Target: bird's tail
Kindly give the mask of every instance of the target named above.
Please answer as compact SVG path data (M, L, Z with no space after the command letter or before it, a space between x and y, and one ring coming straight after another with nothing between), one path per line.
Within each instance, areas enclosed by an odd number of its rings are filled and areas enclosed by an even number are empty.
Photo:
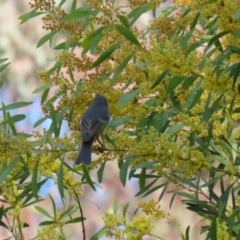
M76 165L78 165L82 163L85 163L86 165L90 165L91 161L91 155L93 142L93 138L91 141L87 142L82 142L82 147L80 152L76 160Z

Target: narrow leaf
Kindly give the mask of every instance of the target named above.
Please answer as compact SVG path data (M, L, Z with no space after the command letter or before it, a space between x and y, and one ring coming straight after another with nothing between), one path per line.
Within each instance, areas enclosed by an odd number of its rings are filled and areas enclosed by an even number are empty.
M38 200L38 180L37 182L38 176L38 172L39 158L38 158L36 162L33 170L32 179L31 185L32 187L33 196Z
M48 218L52 219L50 218L52 218L50 214L45 210L39 206L34 206L35 209L40 213Z
M97 233L90 238L90 240L97 240L101 239L102 236L105 235L108 230L109 229L105 227L103 228L102 229L97 232L99 233Z
M121 74L122 72L126 67L128 63L133 56L133 54L130 54L118 67L115 72L114 75L111 80L111 84L114 85L117 79Z
M132 43L138 46L139 47L141 47L141 45L137 39L132 32L128 29L120 25L118 25L116 24L115 26L118 31L127 39Z
M63 172L63 162L64 162L62 158L59 170L57 177L57 180L58 188L61 198L64 199L64 188L63 177L64 179Z
M77 9L73 12L64 17L63 20L65 22L70 21L74 21L79 19L82 18L90 16L95 16L99 13L98 12L97 10L91 10L91 8L87 7L82 7Z
M36 10L34 10L30 12L20 16L19 19L21 20L20 24L22 24L30 19L40 15L45 14L45 12L36 12Z
M41 86L35 89L32 93L38 93L44 91L52 86L52 84L46 84L48 85Z
M96 190L92 181L89 174L87 169L85 165L83 164L82 163L83 174L84 172L84 177L89 185L90 185L92 189L96 191Z
M142 90L139 89L135 89L137 90L134 90L121 96L116 106L119 107L121 107L126 104L130 101Z
M113 45L100 55L100 57L92 64L92 68L93 68L99 65L111 55L116 49L120 46L119 43L116 43Z
M169 69L167 69L163 71L158 77L151 87L150 90L154 88L161 83L161 82L168 73L169 71Z
M118 200L115 200L113 206L113 214L116 215L118 214L119 203Z
M32 102L16 102L18 103L13 103L6 106L5 105L6 110L10 110L24 107L28 106L32 104ZM1 111L3 109L1 108L0 108Z
M15 156L9 165L2 170L1 169L0 178L0 183L2 183L2 182L7 180L7 178L8 174L12 171L15 165L19 159L19 157L17 156Z
M0 67L0 72L1 72L11 63L7 63L1 66Z
M44 117L40 119L34 124L34 128L42 124L44 121L48 119L48 117Z
M53 36L57 33L57 31L53 31L44 36L39 40L37 44L37 48L38 48L48 41L49 39L51 41Z

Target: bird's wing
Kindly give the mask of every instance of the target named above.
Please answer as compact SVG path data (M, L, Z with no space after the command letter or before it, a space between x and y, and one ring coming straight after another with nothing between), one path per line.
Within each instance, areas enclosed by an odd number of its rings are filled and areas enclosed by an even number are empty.
M87 142L91 140L99 131L101 127L102 123L102 122L98 120L88 119L83 118L81 122L81 133L83 141Z

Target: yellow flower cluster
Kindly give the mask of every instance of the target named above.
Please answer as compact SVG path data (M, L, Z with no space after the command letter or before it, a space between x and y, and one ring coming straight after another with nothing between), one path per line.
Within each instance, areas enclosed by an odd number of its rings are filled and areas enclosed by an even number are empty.
M8 135L5 131L1 130L0 131L0 148L1 162L0 166L2 166L7 163L7 164L11 164L10 163L15 156L20 155L32 149L32 145L30 141L23 137L18 135L19 136L12 136Z
M20 216L21 210L21 201L19 200L19 196L20 194L14 182L10 182L10 181L1 184L2 195L7 203L13 208L7 212L7 214L9 218L14 217L12 218L17 218Z
M161 205L156 200L152 199L146 202L140 201L138 203L138 207L142 209L142 210L146 215L150 215L153 216L155 220L166 218L166 213L162 210L161 209Z
M81 180L77 179L75 179L74 174L71 172L65 172L63 176L63 181L64 185L67 189L67 191L70 196L74 196L76 192L77 195L83 195L82 183Z
M166 2L166 0L149 0L151 1L145 0L128 0L130 7L134 9L135 8L140 7L145 4L151 2L149 3L153 3L154 7L157 7L162 3Z
M48 239L54 240L58 240L63 238L64 237L62 233L59 232L59 231L54 224L51 224L51 225L44 227L41 229L37 231L37 236L39 240L50 240Z
M69 33L69 39L74 41L78 41L82 36L82 28L80 23L79 25L79 21L69 21L65 22L61 20L67 15L64 10L60 7L55 5L55 1L53 0L31 0L31 2L29 2L31 8L35 10L39 10L43 11L43 10L47 12L45 16L42 19L44 23L43 28L47 30L56 31L64 31Z
M225 224L227 223L218 219L217 220L217 239L219 240L223 240L227 239L232 240L236 240L238 239L234 237L230 237L227 224Z
M112 237L113 237L117 240L121 240L125 239L132 240L142 239L143 236L150 235L151 237L151 231L154 227L154 222L157 220L166 218L166 214L161 210L159 203L154 200L149 200L151 201L145 202L140 201L137 206L148 216L137 215L133 217L131 221L129 221L124 217L120 217L116 215L108 213L105 213L103 218L105 225L108 229L106 235Z

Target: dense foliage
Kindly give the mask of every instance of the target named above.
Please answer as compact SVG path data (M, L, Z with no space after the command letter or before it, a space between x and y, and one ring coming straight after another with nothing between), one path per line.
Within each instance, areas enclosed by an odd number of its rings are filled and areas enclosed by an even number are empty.
M42 85L33 92L41 94L41 103L45 117L35 122L35 128L48 119L52 121L51 126L42 133L34 132L30 136L16 131L15 123L24 119L24 115L11 116L9 110L29 105L26 101L6 105L2 104L1 110L3 114L0 142L1 164L0 187L1 201L7 203L0 208L1 226L9 229L15 239L24 239L22 229L28 225L20 220L21 209L32 205L50 220L41 223L44 229L38 231L38 239L65 239L63 229L64 225L76 222L82 226L84 239L84 216L78 196L84 194L82 186L88 183L94 190L96 183L91 180L91 169L98 169L98 185L102 180L105 166L109 161L118 160L120 181L125 185L127 179L138 179L140 191L134 194L144 197L159 189L163 189L159 199L151 199L147 202L141 200L136 208L142 209L142 213L135 212L131 220L126 215L129 204L124 205L122 215L118 210L118 202L113 203L114 213L105 213L103 229L91 239L97 239L104 235L113 236L117 239L140 239L148 235L162 240L161 235L157 236L150 235L155 221L169 216L161 209L161 199L170 190L166 187L173 182L171 206L176 195L183 195L186 208L205 219L209 223L201 228L199 234L204 232L207 239L240 239L239 198L240 157L238 147L240 142L239 129L240 97L239 93L240 57L240 2L236 0L176 0L174 5L163 10L158 9L163 0L138 1L128 0L124 7L114 0L108 1L88 0L86 6L80 7L76 0L72 1L71 9L65 10L63 0L58 5L52 0L31 0L30 5L32 11L20 17L21 23L42 14L43 28L50 32L38 41L38 47L48 42L57 50L54 67L37 72ZM104 146L100 153L96 143L94 150L98 157L89 168L85 166L73 167L65 163L66 159L74 161L78 152L80 139L79 124L82 114L89 105L96 94L102 94L108 99L112 120L101 133ZM42 199L38 195L38 191L48 178L54 178L63 199L70 195L78 202L78 207L72 206L61 213L54 211L53 217L37 205ZM65 119L71 130L71 136L60 137L61 126ZM152 14L152 18L142 27L139 19L145 13ZM0 72L7 66L6 59L0 59ZM189 240L190 225L181 237ZM58 35L66 40L58 44L53 44ZM72 219L72 215L79 209L79 216ZM56 89L54 96L49 95L51 89ZM51 198L55 210L55 201ZM75 176L81 175L81 180Z

